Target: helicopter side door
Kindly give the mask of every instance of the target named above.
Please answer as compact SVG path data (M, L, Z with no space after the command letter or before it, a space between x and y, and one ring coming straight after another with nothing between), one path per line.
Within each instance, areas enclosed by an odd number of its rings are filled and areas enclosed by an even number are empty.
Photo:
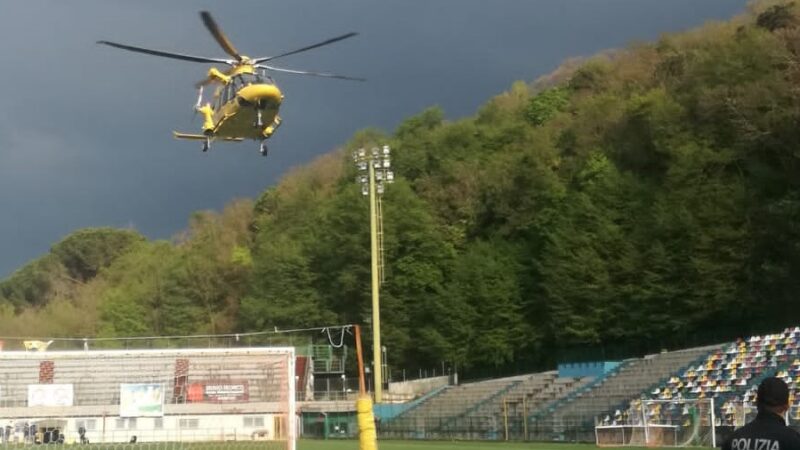
M233 87L233 82L230 82L225 85L220 87L218 93L214 106L215 114L215 121L219 122L229 115L233 113L230 106L230 101L235 99L236 92Z

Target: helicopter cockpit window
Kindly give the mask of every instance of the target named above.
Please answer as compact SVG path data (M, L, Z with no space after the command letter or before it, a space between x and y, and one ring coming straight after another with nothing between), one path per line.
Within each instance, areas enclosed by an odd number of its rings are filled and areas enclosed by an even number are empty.
M248 85L253 84L260 84L264 82L260 75L244 73L245 74L236 75L232 81L234 85L236 90Z
M234 92L235 92L244 87L244 84L242 79L241 76L236 76L232 78L230 85Z
M225 104L226 103L232 98L233 88L233 83L231 82L226 85L222 90L221 95L221 104Z
M272 84L272 80L268 78L266 80L259 74L248 74L246 73L233 76L228 84L223 87L218 98L219 104L221 106L234 98L239 90L248 85L265 83Z
M274 80L268 75L266 70L261 68L256 76L257 77L259 81L258 80L259 83L270 84L275 84Z

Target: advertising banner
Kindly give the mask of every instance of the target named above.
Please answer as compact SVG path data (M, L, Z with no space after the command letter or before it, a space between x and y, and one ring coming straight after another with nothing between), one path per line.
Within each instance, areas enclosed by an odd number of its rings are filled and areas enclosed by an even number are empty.
M72 406L74 397L72 384L37 384L33 385L28 385L28 407L39 406Z
M120 417L163 417L164 390L162 384L120 384Z
M249 397L249 388L247 380L219 380L209 380L191 383L188 387L187 398L188 402L207 402L211 403L240 402L247 401Z

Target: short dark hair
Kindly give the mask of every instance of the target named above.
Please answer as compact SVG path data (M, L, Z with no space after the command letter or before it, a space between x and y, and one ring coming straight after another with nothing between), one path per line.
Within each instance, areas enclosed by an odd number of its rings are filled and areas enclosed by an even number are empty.
M759 384L757 392L757 405L760 410L763 407L779 407L788 405L789 399L789 389L787 384L782 379L775 377L767 377Z

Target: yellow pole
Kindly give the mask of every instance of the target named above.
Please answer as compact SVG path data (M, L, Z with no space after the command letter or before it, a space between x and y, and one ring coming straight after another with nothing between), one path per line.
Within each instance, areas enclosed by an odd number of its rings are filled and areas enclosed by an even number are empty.
M366 391L365 382L361 340L360 325L355 325L355 335L359 377L359 397L356 402L357 419L359 430L359 450L377 450L377 439L372 401Z
M372 288L372 310L374 375L375 385L374 390L376 403L382 403L382 370L380 328L379 289L378 254L377 225L376 191L375 182L375 173L373 160L371 156L369 159L369 187L370 209L371 256Z

